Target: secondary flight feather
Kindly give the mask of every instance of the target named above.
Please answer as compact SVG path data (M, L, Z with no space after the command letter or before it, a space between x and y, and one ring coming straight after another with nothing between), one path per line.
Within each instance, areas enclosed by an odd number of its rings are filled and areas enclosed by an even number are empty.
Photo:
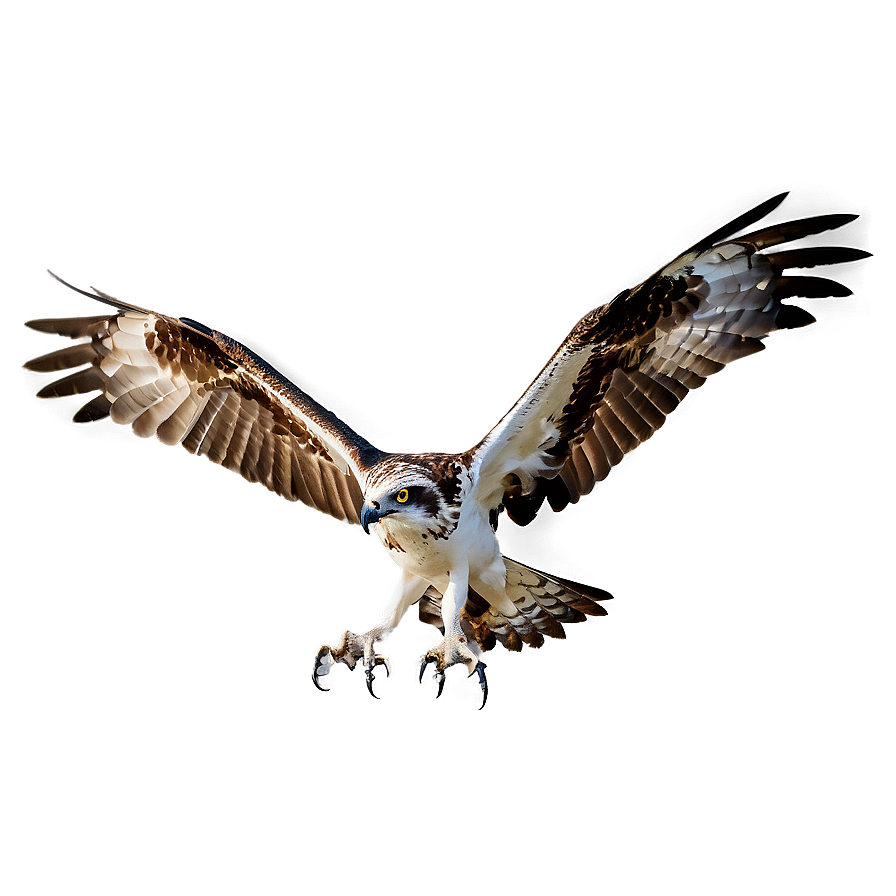
M545 503L556 512L588 494L626 454L653 435L688 392L730 362L759 351L771 331L804 326L815 320L804 308L783 302L791 297L849 296L848 288L822 277L786 274L787 269L836 264L868 257L867 251L841 247L775 249L782 244L843 226L857 216L838 214L812 217L741 234L784 201L781 193L711 233L646 280L583 316L515 405L477 445L461 454L403 454L382 452L248 348L220 332L188 318L175 318L127 303L98 291L74 290L115 310L97 316L29 321L28 327L82 341L29 361L25 366L44 373L79 368L40 390L40 398L99 392L74 415L76 423L104 419L130 425L137 435L184 446L293 501L299 501L376 535L401 572L378 625L360 635L347 630L335 643L319 648L311 677L317 688L336 662L353 669L361 662L371 695L376 667L391 668L376 646L416 603L420 619L437 627L444 637L421 659L420 678L432 662L441 695L447 669L457 664L478 675L483 707L489 691L481 654L500 643L510 650L542 645L545 636L564 638L563 625L606 613L607 592L531 568L502 555L495 531L502 513L519 526L531 523Z

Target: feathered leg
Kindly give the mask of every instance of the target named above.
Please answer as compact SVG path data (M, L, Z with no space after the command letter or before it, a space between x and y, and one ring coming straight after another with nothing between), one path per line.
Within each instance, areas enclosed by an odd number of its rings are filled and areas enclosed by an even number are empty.
M468 593L468 570L453 571L441 602L441 612L445 635L440 644L426 652L422 658L419 675L421 683L427 666L431 661L435 666L435 679L438 683L437 697L441 695L445 680L445 670L454 664L461 664L467 667L471 676L478 672L480 686L483 693L482 708L487 700L488 688L485 673L486 666L479 658L479 651L476 643L469 643L462 629L460 618L460 612L466 602Z

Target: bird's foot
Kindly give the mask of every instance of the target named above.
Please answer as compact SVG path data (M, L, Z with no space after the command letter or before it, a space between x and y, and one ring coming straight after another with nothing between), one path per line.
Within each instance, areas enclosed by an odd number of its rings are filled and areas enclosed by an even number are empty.
M382 665L389 677L391 670L388 658L374 652L374 641L383 633L376 628L359 636L347 630L344 634L338 646L322 645L316 656L312 676L313 683L321 691L329 691L320 685L320 677L329 674L331 668L337 663L343 663L352 671L360 659L363 663L368 691L374 698L379 699L373 691L374 673L376 666Z
M434 678L438 684L437 697L441 696L444 686L446 669L454 665L461 664L466 666L469 671L469 675L478 674L479 683L483 696L482 703L479 708L483 708L486 702L488 694L488 686L485 673L486 666L467 645L467 638L461 634L453 636L446 636L440 644L426 652L422 658L418 679L422 682L427 665L432 662L435 666L435 673Z

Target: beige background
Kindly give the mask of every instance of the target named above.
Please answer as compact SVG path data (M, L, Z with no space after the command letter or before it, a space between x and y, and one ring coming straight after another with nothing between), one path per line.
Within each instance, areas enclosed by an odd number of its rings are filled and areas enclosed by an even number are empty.
M7 23L3 205L5 552L0 645L0 889L11 894L303 893L330 887L375 893L534 892L573 885L601 894L892 893L892 554L891 287L884 288L894 210L884 128L892 108L870 4L751 7L696 3L608 9L589 4L180 4L87 3L22 5ZM19 370L21 361L60 346L19 326L28 317L100 313L43 272L216 327L249 344L383 449L460 450L475 444L519 395L577 319L733 216L785 188L794 192L774 219L853 210L865 217L825 241L870 248L877 258L836 271L856 297L805 302L820 323L769 338L768 350L715 377L584 502L521 531L504 521L499 534L511 557L614 592L610 616L570 629L568 639L522 655L492 652L489 706L478 714L478 687L453 672L438 703L433 682L416 683L417 658L437 636L411 616L385 646L395 670L371 701L359 673L336 669L324 696L308 680L317 645L374 622L397 571L372 539L178 450L141 442L111 423L74 427L75 401L37 402L42 377Z

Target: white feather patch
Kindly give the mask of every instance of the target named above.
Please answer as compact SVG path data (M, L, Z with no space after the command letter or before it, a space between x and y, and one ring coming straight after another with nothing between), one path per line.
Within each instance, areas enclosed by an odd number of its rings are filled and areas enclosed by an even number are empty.
M130 335L144 337L150 327L149 316L143 313L131 312L125 312L118 317L116 322L120 330Z

